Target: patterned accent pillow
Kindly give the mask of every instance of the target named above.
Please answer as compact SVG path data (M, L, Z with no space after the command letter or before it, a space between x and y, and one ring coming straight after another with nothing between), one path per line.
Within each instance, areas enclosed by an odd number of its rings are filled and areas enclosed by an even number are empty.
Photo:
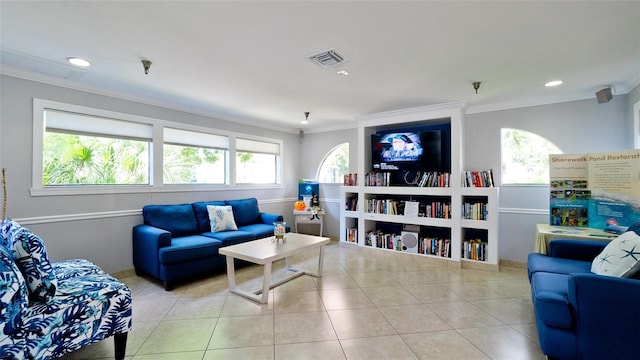
M22 310L26 309L28 305L28 292L24 278L14 262L13 257L10 253L4 246L0 246L0 339L5 335L11 335L17 332L21 329L22 321Z
M627 231L610 242L596 258L592 262L591 272L601 275L620 277L632 277L640 271L640 236L632 231Z
M238 230L235 222L233 214L232 207L228 205L226 206L221 206L207 205L207 210L209 214L210 223L211 227L211 232L215 232L231 230Z
M29 230L23 227L14 221L9 219L2 223L1 230L2 234L8 241L8 248L12 250L13 258L25 279L31 296L34 300L39 301L48 302L55 294L57 286L57 279L47 256L46 249L43 241Z

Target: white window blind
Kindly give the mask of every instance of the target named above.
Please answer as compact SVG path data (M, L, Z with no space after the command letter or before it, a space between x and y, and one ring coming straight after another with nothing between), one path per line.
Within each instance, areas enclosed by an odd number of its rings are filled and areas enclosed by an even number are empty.
M280 145L276 143L237 138L236 141L236 150L242 152L247 152L280 155Z
M152 126L149 124L139 123L100 117L89 115L49 109L44 110L45 127L47 131L54 131L72 133L87 134L104 135L122 138L130 138L148 141L152 140Z
M168 144L209 148L220 149L228 149L228 138L225 136L211 134L170 128L164 128L164 142Z

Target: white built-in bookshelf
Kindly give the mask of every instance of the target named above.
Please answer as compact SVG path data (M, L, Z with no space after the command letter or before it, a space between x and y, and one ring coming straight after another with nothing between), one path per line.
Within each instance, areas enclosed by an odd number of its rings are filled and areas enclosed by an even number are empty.
M498 271L498 187L466 187L464 180L463 142L464 118L462 104L447 104L367 115L358 120L358 184L341 187L340 239L341 243L373 248L382 251L401 251L452 262L464 267L475 267ZM448 187L391 186L369 186L370 182L365 181L366 174L372 173L371 134L396 128L404 129L444 123L450 125L451 137L450 146L451 170Z

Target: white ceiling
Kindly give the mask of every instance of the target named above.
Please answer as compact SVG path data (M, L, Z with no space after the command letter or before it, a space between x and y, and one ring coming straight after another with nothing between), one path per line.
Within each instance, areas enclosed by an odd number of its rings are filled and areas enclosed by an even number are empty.
M366 114L448 102L466 102L470 112L588 98L607 85L614 85L614 94L624 94L640 83L640 1L496 1L193 1L0 1L2 65L0 69L4 74L53 83L240 122L291 131L315 131L352 127L355 119ZM307 58L326 49L335 49L348 60L334 68L323 68ZM78 70L65 62L69 56L84 57L93 64L88 70ZM545 81L563 79L565 84L555 88L544 88ZM153 61L149 74L145 76L141 59ZM299 125L306 111L311 112L309 125ZM337 76L337 70L348 70L350 76ZM477 95L471 83L482 82Z

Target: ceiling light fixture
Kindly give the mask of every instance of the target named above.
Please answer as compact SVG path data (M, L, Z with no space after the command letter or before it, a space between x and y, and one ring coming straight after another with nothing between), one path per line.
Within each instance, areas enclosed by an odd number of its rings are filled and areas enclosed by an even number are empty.
M478 90L481 84L481 82L473 82L472 84L476 94L478 94Z
M337 72L338 75L343 76L348 76L349 74L349 72L345 70L341 70Z
M148 60L141 60L142 62L145 74L148 74L149 72L150 67L152 63L152 62Z
M300 123L305 125L309 123L308 119L310 112L306 112L304 113L305 115L305 120L302 120Z
M545 82L545 87L553 87L558 86L564 83L563 82L562 80L552 80L554 81L550 81L546 83Z
M83 67L88 67L92 64L90 62L81 58L74 57L70 57L66 60L70 63L76 66Z

